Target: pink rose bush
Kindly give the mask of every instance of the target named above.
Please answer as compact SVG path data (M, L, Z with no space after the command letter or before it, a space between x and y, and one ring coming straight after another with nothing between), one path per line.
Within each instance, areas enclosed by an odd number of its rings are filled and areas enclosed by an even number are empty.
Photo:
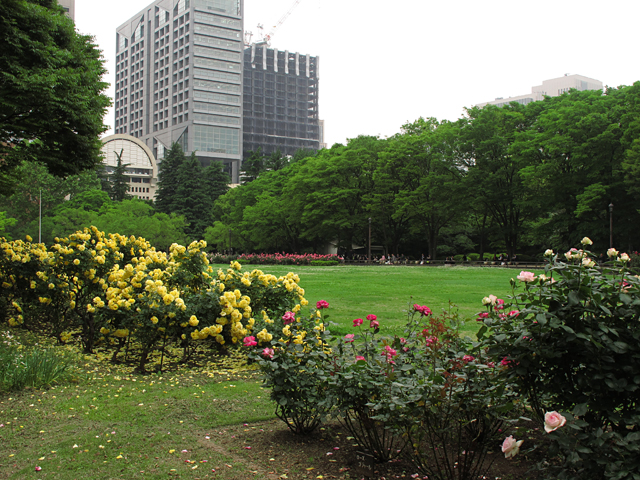
M481 323L477 336L480 344L501 375L547 433L553 433L548 439L548 453L557 457L540 464L545 470L543 478L568 478L583 480L611 478L623 479L632 478L623 472L639 472L640 436L637 432L640 420L637 402L629 400L639 388L637 379L631 386L632 372L640 372L640 357L634 354L640 350L640 278L628 268L632 257L615 249L600 246L597 254L589 250L598 248L590 238L584 237L580 245L557 256L550 248L546 253L544 273L522 271L511 284L513 291L510 301L505 302L503 311L497 309L499 299L483 298L487 314L476 317ZM508 438L503 445L504 455L513 456L519 447L517 440ZM544 409L550 403L565 414ZM606 257L599 253L606 250Z

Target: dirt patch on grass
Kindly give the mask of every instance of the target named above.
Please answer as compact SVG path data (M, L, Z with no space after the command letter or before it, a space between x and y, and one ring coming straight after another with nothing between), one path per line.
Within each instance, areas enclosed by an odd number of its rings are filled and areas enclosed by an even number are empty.
M264 472L265 478L272 479L307 480L312 479L361 479L356 473L356 452L361 449L338 422L330 422L308 436L293 435L280 420L220 428L211 434L212 438L218 446L213 448L223 448L236 457L241 457L250 470ZM524 444L519 455L507 461L497 445L495 450L489 454L487 462L491 462L491 468L485 479L490 480L533 480L536 475L530 471L538 460L536 451L528 452ZM385 480L407 478L427 478L423 475L414 476L419 473L403 455L397 459L386 463L376 465L374 479ZM530 431L524 437L529 449L543 439L538 431Z

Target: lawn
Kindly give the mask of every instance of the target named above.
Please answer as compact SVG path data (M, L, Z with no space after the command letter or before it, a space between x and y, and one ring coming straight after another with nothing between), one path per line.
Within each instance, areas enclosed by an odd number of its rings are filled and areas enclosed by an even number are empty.
M98 362L92 357L82 357L75 381L47 389L31 389L18 393L0 394L0 479L139 479L171 478L241 480L252 478L285 479L324 478L321 472L347 472L354 457L347 450L352 442L337 430L326 429L314 442L295 444L286 456L279 448L290 436L279 422L273 423L274 406L255 371L238 365L237 358L221 358L195 369L186 368L168 373L143 376L133 375L130 368ZM330 319L340 325L338 331L348 331L354 318L363 318L368 314L377 314L383 334L401 333L405 310L413 302L429 306L435 312L447 307L450 300L458 306L462 315L469 320L465 333L472 334L477 327L473 314L482 310L481 299L490 293L505 299L510 293L509 279L517 275L519 270L495 268L443 267L335 267L263 266L262 271L278 275L293 271L298 273L311 305L321 299L329 301ZM331 478L352 478L346 473ZM345 457L337 463L331 463L340 455Z
M519 275L520 269L470 267L362 266L313 267L309 266L282 266L266 265L262 266L244 265L242 269L251 270L256 268L275 275L283 275L292 270L300 276L300 284L305 290L305 295L312 306L320 299L328 301L330 305L328 312L331 321L337 323L339 333L345 333L354 318L363 318L369 314L376 314L381 325L381 333L401 333L406 311L409 305L416 303L430 307L435 314L448 307L450 302L457 306L462 317L470 321L478 312L483 311L482 298L490 294L506 299L511 294L510 279ZM471 333L476 328L474 323L470 323L464 332Z

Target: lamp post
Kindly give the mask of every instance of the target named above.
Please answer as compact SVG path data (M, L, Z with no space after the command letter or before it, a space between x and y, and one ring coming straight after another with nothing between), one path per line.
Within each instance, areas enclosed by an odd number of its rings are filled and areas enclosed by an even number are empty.
M370 216L368 219L369 228L368 235L368 263L371 264L371 223L372 219Z
M232 255L232 251L231 234L231 228L229 228L229 254Z
M613 248L613 207L614 207L613 203L609 203L610 223L610 248Z

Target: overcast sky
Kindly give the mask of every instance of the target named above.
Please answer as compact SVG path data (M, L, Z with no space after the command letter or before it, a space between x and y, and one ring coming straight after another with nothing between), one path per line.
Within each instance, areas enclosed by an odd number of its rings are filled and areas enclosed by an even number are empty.
M397 133L404 123L421 117L455 120L463 115L464 108L496 98L525 94L545 80L571 73L594 78L609 86L629 85L640 79L640 63L637 58L638 36L637 22L640 11L639 0L611 0L607 2L588 0L540 0L533 2L517 0L301 0L287 19L276 31L271 44L276 48L320 57L320 118L325 120L325 140L329 146L361 134L387 136ZM81 33L94 35L107 61L107 82L114 84L115 32L117 27L150 4L150 0L76 0L76 26ZM257 23L270 30L293 5L295 0L245 0L245 29L257 33ZM110 108L104 122L113 127L113 112ZM111 87L107 93L113 98L114 91Z

